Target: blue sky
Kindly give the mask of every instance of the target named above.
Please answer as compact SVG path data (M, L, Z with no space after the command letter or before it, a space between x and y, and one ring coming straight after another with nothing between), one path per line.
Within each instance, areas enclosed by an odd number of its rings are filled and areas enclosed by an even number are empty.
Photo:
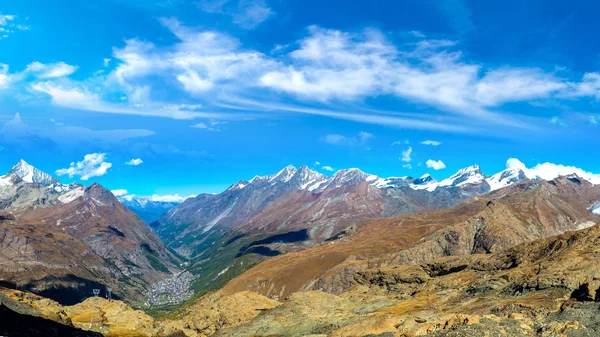
M160 0L39 1L25 0L0 4L0 168L5 171L22 158L39 168L61 176L62 181L98 182L111 189L125 189L138 195L211 192L219 192L237 180L277 171L287 164L306 165L330 175L332 169L355 167L380 176L420 176L429 171L435 178L445 178L464 166L479 164L487 175L502 171L508 158L518 158L529 167L548 162L578 167L588 172L600 173L599 149L600 47L596 42L600 22L595 17L600 5L592 1L408 1Z

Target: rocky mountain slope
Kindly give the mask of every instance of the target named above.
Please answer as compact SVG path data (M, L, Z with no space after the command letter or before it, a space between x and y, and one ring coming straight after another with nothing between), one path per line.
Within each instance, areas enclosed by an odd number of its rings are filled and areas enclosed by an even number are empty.
M176 270L180 262L176 256L168 250L148 225L121 204L110 191L95 183L87 188L78 184L64 185L22 161L8 174L0 178L0 254L0 283L26 289L58 300L64 303L73 303L89 296L91 288L112 287L116 296L131 300L141 299L151 284L164 278Z
M558 178L552 181L525 181L464 202L451 208L384 219L371 220L358 223L353 233L324 245L268 259L228 283L224 290L227 294L247 290L256 292L275 298L284 298L291 293L302 290L321 290L333 293L343 292L351 285L354 274L361 270L373 267L421 263L438 257L498 252L522 243L563 233L567 231L585 228L598 222L598 217L588 210L600 200L600 186L592 184L575 176Z
M190 199L171 209L151 225L168 245L196 261L189 269L200 276L195 285L196 290L217 287L265 258L312 247L340 238L352 232L356 223L361 220L401 215L449 207L475 196L504 187L526 178L539 179L518 167L512 167L491 177L485 176L477 165L460 170L448 179L437 181L427 174L421 178L403 177L382 178L354 169L340 170L331 177L327 177L304 166L298 169L290 165L274 175L255 177L249 181L241 180L220 194L202 194Z
M599 250L600 226L594 226L600 219L589 210L600 200L600 188L572 175L549 181L527 181L469 200L449 209L361 222L356 225L356 231L341 239L321 246L270 258L228 283L219 296L230 297L251 290L278 300L278 304L242 324L217 328L215 336L307 336L547 336L593 336L600 332L596 301L600 301ZM190 336L209 336L203 325L193 324L195 310L185 310L180 320L188 323L186 333ZM208 295L195 304L207 308L217 308Z

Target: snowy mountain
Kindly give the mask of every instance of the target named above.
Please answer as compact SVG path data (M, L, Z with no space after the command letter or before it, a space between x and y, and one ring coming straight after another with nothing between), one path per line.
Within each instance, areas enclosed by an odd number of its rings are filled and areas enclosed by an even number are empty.
M356 168L340 170L328 177L305 166L299 168L289 165L274 174L255 177L249 180L240 180L219 194L201 194L169 209L152 224L162 238L182 253L193 254L191 250L202 251L204 245L213 243L217 238L230 230L249 224L256 227L256 231L269 230L264 227L276 227L278 232L299 225L314 226L313 235L320 236L320 240L359 219L395 215L451 206L470 197L491 191L486 177L477 165L462 169L447 179L438 181L428 174L418 178L408 177L394 177L384 178L364 172ZM120 199L138 214L144 213L126 200ZM505 178L501 183L508 184Z
M38 183L44 186L56 185L60 185L60 181L56 178L34 167L21 159L8 173L13 173L19 177L24 181L30 183Z
M74 188L80 187L81 185L77 183L69 184L63 184L56 178L38 169L21 159L9 172L4 178L12 174L20 178L23 182L30 183L36 183L60 193L69 191Z

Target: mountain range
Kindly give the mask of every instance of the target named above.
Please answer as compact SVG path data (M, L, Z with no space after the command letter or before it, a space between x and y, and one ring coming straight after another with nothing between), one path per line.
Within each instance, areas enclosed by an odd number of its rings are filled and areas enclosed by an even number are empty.
M0 177L0 273L0 280L2 284L29 290L55 299L63 303L75 303L89 295L92 287L99 288L112 287L116 296L132 301L142 299L150 285L170 275L172 271L177 271L181 260L167 248L147 224L118 201L110 191L95 183L88 187L78 184L64 185L56 179L21 160L8 174Z
M477 164L460 170L446 179L438 181L428 174L418 178L410 177L396 177L382 178L354 168L337 171L333 176L328 177L305 166L298 168L289 165L273 175L257 176L249 180L240 180L219 194L201 194L172 208L151 224L166 244L192 260L191 271L200 276L195 285L196 291L204 291L212 287L223 285L227 280L240 274L256 263L266 258L312 247L341 238L353 232L357 223L368 219L389 217L451 207L467 199L503 188L524 180L536 181L541 179L523 167L512 167L491 176L484 175Z
M547 181L518 166L486 177L477 165L465 168L439 182L430 176L381 178L355 169L340 170L330 178L307 168L288 166L276 174L238 181L221 194L202 194L176 205L152 223L158 234L98 183L87 187L77 184L65 185L22 161L0 179L0 309L20 323L39 317L40 333L55 322L74 328L89 329L88 318L97 309L91 300L68 307L89 295L90 288L112 287L116 295L132 304L145 297L147 289L160 296L169 294L167 303L178 303L178 291L187 292L190 280L198 294L174 313L157 320L118 301L99 300L102 319L117 331L147 336L294 336L317 335L346 336L477 336L489 333L512 336L580 336L579 332L600 332L594 301L599 301L596 266L600 196L600 187L573 174ZM161 239L189 258L189 265L162 243ZM58 303L14 289L19 288L55 299ZM181 265L187 272L174 273Z

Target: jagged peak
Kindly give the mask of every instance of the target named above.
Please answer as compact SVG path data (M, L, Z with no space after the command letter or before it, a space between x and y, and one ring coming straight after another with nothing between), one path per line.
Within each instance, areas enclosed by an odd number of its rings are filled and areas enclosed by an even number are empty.
M30 183L38 183L45 186L55 185L60 184L59 180L51 175L40 170L29 164L22 158L9 172L15 174L24 181Z
M477 173L481 174L481 169L479 165L475 164L461 169L453 176L455 176L462 175L470 173Z
M359 175L361 174L366 175L366 173L361 170L357 168L350 168L346 169L342 169L335 172L334 177L336 176L351 175L349 174L355 175Z
M281 170L270 178L269 181L274 181L278 182L281 181L285 182L289 181L292 177L297 171L296 167L292 165L288 165Z

